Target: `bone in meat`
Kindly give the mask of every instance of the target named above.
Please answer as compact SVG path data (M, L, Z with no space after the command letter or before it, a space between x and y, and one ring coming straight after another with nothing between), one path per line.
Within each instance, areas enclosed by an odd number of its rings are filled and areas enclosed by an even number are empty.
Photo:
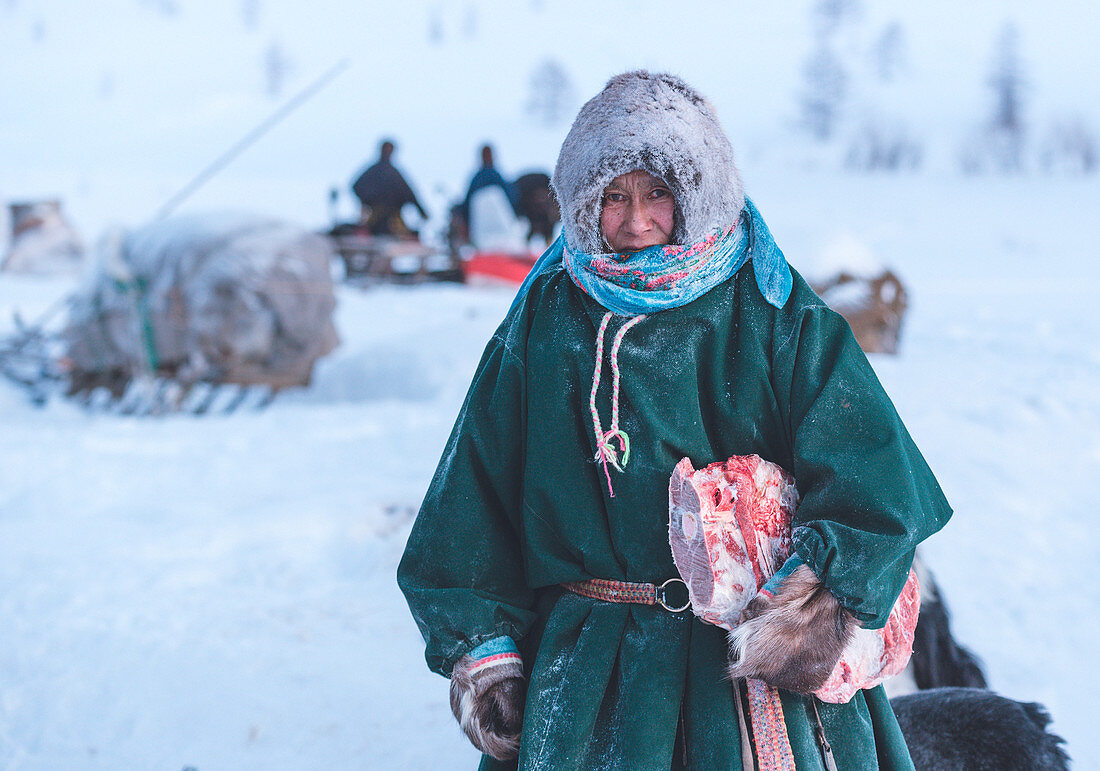
M780 467L755 455L739 456L695 470L687 457L679 462L672 473L669 492L670 512L669 538L675 563L688 588L693 610L703 620L731 631L738 624L741 611L789 556L791 540L791 520L799 500L793 478ZM859 689L870 688L904 668L912 652L913 633L919 609L919 586L912 570L883 630L857 629L824 687L814 694L824 701L843 704Z

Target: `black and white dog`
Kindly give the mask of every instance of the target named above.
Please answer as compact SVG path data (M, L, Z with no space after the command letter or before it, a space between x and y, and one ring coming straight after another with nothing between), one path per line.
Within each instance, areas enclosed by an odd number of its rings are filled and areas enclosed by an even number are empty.
M950 631L949 613L931 573L918 560L914 564L921 586L921 610L915 632L913 655L905 672L885 684L917 771L965 771L971 769L1047 771L1068 771L1068 757L1062 746L1064 740L1047 729L1052 719L1041 704L1018 702L986 690L986 679L976 656L955 641Z

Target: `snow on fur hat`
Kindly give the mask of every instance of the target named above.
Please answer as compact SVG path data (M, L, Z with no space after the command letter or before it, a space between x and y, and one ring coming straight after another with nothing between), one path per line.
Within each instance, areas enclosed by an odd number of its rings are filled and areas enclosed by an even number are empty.
M674 75L639 70L614 76L602 91L583 105L561 148L551 184L560 206L567 245L590 254L606 251L600 229L603 190L614 178L640 168L663 180L671 190L676 205L672 243L690 244L707 236L716 229L736 224L744 204L743 182L734 161L732 148L709 101Z

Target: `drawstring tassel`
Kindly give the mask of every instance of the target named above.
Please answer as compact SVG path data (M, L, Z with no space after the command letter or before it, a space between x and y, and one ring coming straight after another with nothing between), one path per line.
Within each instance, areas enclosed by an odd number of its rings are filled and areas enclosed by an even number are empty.
M596 404L597 393L602 374L603 360L604 338L608 324L614 313L608 312L603 316L597 337L596 356L592 386L589 403L593 421L596 444L595 460L602 464L608 486L610 497L614 497L610 474L609 465L621 473L628 462L630 451L630 438L619 426L619 394L620 372L618 364L618 352L626 332L637 323L644 319L645 315L635 316L625 323L615 335L610 353L612 376L612 411L609 429L605 432L602 427ZM614 444L617 439L619 445L617 450Z

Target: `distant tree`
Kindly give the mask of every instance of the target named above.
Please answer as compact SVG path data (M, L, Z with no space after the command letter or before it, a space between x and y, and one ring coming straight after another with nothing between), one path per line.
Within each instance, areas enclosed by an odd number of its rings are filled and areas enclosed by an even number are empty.
M251 31L259 29L260 21L261 5L260 0L240 0L240 11L242 22L245 28Z
M1100 167L1100 144L1095 133L1080 115L1074 115L1055 121L1050 127L1043 141L1039 157L1040 163L1044 171L1085 174L1095 173Z
M1025 132L1023 93L1026 84L1019 53L1019 34L1014 24L1008 23L1002 29L997 39L992 70L988 82L994 93L994 109L988 125L989 144L993 162L1002 172L1016 172L1022 169Z
M178 14L180 10L180 6L177 0L140 0L141 5L148 7L165 16L172 16Z
M900 22L894 21L883 30L873 47L872 52L873 65L878 78L884 82L893 82L906 68L907 54L904 30Z
M277 98L282 94L287 79L293 68L292 61L279 43L273 42L267 48L263 57L263 69L265 85L265 91L271 98Z
M964 173L973 174L992 172L1015 173L1024 170L1026 131L1024 94L1027 84L1019 52L1019 34L1013 23L1006 23L997 35L994 44L994 53L987 81L993 96L991 113L969 133L959 149L960 168Z
M463 32L466 37L471 39L477 37L479 26L479 15L477 7L472 3L466 5L463 20Z
M912 135L904 123L867 119L850 138L844 162L848 169L859 171L888 171L911 170L919 167L923 158L923 149L920 142Z
M441 45L444 40L444 29L440 9L434 6L429 12L427 31L427 38L429 43L436 46Z
M843 64L823 36L818 41L818 45L805 62L803 68L804 87L800 104L802 122L814 138L823 142L832 139L837 127L848 84L848 76Z
M818 34L827 36L836 33L841 26L850 21L854 21L860 15L862 8L860 0L816 0L811 10L812 17Z
M570 115L573 104L573 88L571 80L562 65L555 59L545 59L532 70L529 83L529 96L525 108L528 115L536 122L548 126L555 125Z
M803 87L799 97L799 108L801 123L817 141L824 142L834 138L849 88L849 76L846 66L837 52L836 39L842 28L857 19L862 9L860 0L815 0L810 8L811 24L814 30L814 45L802 68Z

